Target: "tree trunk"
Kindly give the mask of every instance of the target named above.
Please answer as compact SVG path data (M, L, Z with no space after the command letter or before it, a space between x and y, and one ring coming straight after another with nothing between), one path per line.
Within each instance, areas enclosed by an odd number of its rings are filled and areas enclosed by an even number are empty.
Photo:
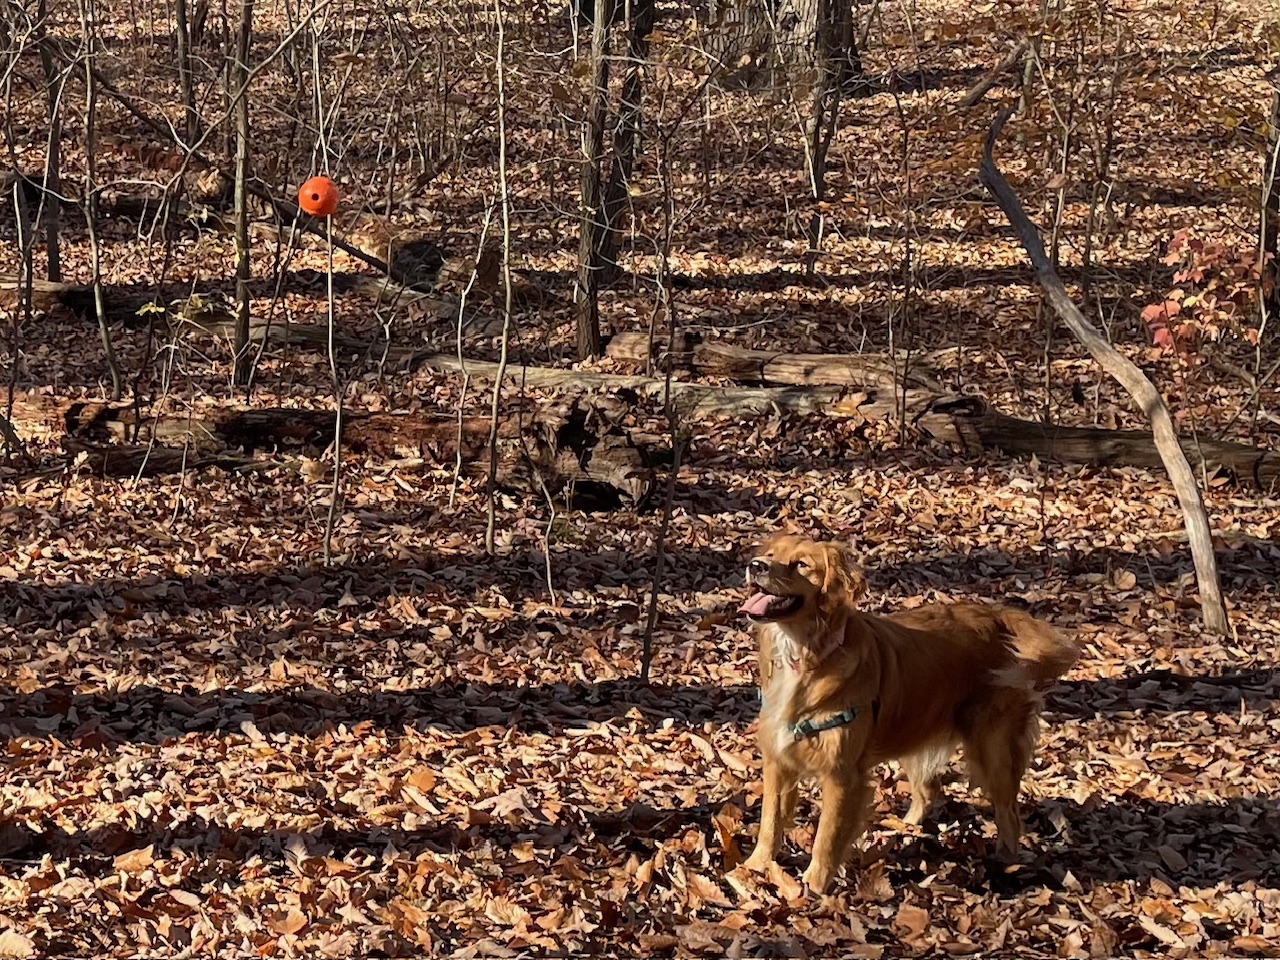
M184 106L186 142L193 145L199 134L199 123L196 105L191 56L191 24L188 5L188 0L175 0L175 27L179 81Z
M59 80L47 39L46 22L48 15L47 0L40 0L37 10L38 19L35 38L39 52L43 76L46 87L49 126L41 203L47 255L47 281L60 282L62 278L59 235L61 210L60 195L62 190L60 175L62 123L61 98L64 86Z
M115 353L106 312L101 275L101 248L97 233L97 214L98 188L96 180L96 129L97 77L93 66L96 58L96 11L92 0L81 0L80 13L86 54L84 58L85 67L86 101L84 117L85 178L84 185L84 203L91 264L91 285L100 338L108 365L112 384L111 400L119 400L123 389L122 376Z
M619 272L616 260L621 238L622 223L627 205L640 136L642 112L643 72L649 49L649 35L653 28L655 13L654 0L627 0L628 31L628 55L627 72L623 82L617 122L613 139L610 173L604 192L604 228L600 235L597 258L602 268L601 285L610 285L616 280Z
M755 89L803 80L804 71L813 69L822 57L831 57L837 61L843 91L849 92L864 76L853 23L852 0L710 0L710 21L706 33L708 52L720 66L722 86ZM848 23L849 29L826 35L826 50L819 49L823 42L824 24ZM811 79L802 86L814 84Z
M828 152L837 124L842 95L849 83L856 62L857 76L861 75L861 61L850 62L849 50L853 42L852 10L849 0L808 0L817 18L814 35L814 68L816 79L806 131L806 175L811 196L815 205L806 229L808 248L806 258L806 275L815 275L825 220L820 210L826 194L825 179Z
M238 386L248 385L252 376L253 353L250 348L250 284L251 274L249 227L249 140L250 136L248 86L249 73L248 64L252 34L253 0L242 0L235 60L230 69L231 85L235 98L235 220L237 320L234 348L233 383Z
M592 86L584 124L580 208L580 238L576 287L577 353L580 360L600 356L599 290L601 277L600 238L604 230L601 196L601 169L604 129L607 112L609 69L607 56L609 32L608 0L596 0L591 49L591 66Z
M1230 626L1222 597L1209 522L1197 481L1181 445L1169 411L1161 395L1145 374L1122 354L1085 318L1070 296L1044 250L1040 235L993 159L993 146L1014 108L1005 108L994 122L986 140L979 176L1016 230L1036 272L1037 278L1054 310L1096 360L1123 387L1151 422L1155 444L1179 499L1196 570L1206 630L1222 636L1228 633Z
M1277 180L1278 165L1280 165L1280 85L1272 97L1262 175L1262 197L1260 231L1260 248L1263 255L1262 273L1265 293L1263 303L1266 319L1276 318L1280 304L1280 276L1278 260L1280 252L1280 184Z

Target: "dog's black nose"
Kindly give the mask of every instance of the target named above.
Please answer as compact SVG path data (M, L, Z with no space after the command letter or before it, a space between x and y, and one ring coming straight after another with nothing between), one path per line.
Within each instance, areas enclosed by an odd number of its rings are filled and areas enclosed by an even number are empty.
M754 576L761 576L767 574L769 570L769 563L762 559L757 558L750 561L748 565L748 572Z

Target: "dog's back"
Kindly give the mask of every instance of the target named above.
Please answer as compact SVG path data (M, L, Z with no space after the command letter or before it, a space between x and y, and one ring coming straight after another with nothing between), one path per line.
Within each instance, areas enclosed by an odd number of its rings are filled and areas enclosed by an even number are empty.
M1007 681L1021 681L1037 687L1050 683L1070 670L1080 654L1080 644L1061 630L1022 611L1002 606L963 602L947 604L934 604L889 615L886 619L903 626L944 636L957 644L999 647L1007 651L1009 659L1001 668Z

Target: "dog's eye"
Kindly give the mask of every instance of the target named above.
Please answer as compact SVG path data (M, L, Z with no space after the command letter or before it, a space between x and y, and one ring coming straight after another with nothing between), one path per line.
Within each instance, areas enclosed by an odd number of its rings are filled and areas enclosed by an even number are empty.
M806 571L810 568L810 564L803 560L797 560L795 563L795 567L798 572L802 572Z

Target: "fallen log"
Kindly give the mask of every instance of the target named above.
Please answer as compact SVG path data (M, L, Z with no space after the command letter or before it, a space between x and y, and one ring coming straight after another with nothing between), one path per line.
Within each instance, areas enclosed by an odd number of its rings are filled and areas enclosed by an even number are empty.
M670 385L678 410L687 418L714 416L734 417L773 413L824 414L829 416L879 418L904 409L908 415L918 412L942 391L938 385L913 373L905 396L893 396L891 371L874 361L859 366L857 357L841 357L820 368L825 372L816 379L806 372L805 355L787 355L769 367L775 372L791 368L791 380L778 373L773 382L784 386L723 387L674 379ZM668 385L664 378L512 364L506 365L506 380L520 385L570 391L629 392L661 400ZM389 362L408 368L460 373L490 381L497 378L499 366L496 362L460 358L454 353L447 354L408 349L404 346L370 343L339 335L333 341L342 354L379 357L385 352ZM269 335L309 349L327 350L328 330L316 324L273 325ZM186 320L204 332L229 337L234 329L230 317L210 316ZM251 321L250 339L257 342L269 334L266 323ZM864 378L875 391L859 391ZM836 373L840 361L844 361L843 373ZM774 359L781 355L760 353Z
M47 312L55 303L62 303L79 314L93 309L93 295L91 286L31 278L30 285L33 307ZM0 274L0 309L17 310L27 290L27 281L15 274Z
M73 403L63 414L67 435L89 440L113 440L120 443L153 442L169 445L189 445L201 450L237 448L250 453L261 451L322 451L333 441L335 417L331 410L288 408L214 408L193 416L140 414L131 406L103 403ZM458 417L427 413L405 414L347 411L344 415L343 445L353 453L387 457L415 456L442 462L456 454L458 437L462 437L464 457L474 456L488 438L489 420L483 417ZM519 424L513 420L500 423L500 437L508 438L519 434Z
M198 451L179 449L149 444L96 444L68 437L63 439L62 448L68 455L68 467L74 470L87 470L100 476L117 478L158 476L210 467L231 471L259 465L253 458L222 453L202 454Z
M77 402L65 405L62 415L69 452L90 454L91 467L108 476L151 475L207 466L242 468L258 453L321 454L334 439L334 413L327 410L284 408L216 408L194 416L139 414L131 405ZM653 467L664 460L663 451L642 444L613 422L617 411L578 399L512 412L498 424L498 482L502 487L540 498L549 493L583 509L614 509L625 504L642 507L652 495ZM490 419L425 413L402 414L346 411L342 447L355 454L387 458L414 458L450 467L461 457L464 475L479 478L488 477ZM25 401L14 409L47 420L52 398L41 398L44 402ZM230 457L226 450L244 451Z
M697 418L715 416L734 417L774 413L821 414L840 417L861 416L860 406L868 400L868 393L851 391L848 387L820 385L810 386L727 388L672 379L670 386L675 404L683 418ZM506 374L507 381L534 387L580 391L627 391L654 399L662 399L668 385L663 378L508 364ZM491 381L497 378L499 365L493 362L469 360L460 361L455 354L416 354L407 361L409 367L461 373Z
M967 452L974 453L996 449L1013 456L1034 456L1066 463L1100 466L1130 466L1164 469L1164 463L1152 436L1149 432L1047 424L1010 417L990 408L978 397L956 397L936 400L915 424L933 438L958 444ZM1226 472L1242 483L1253 483L1266 492L1280 485L1280 452L1227 441L1180 439L1181 448L1193 466L1210 473Z
M791 385L855 385L862 389L899 390L904 383L911 389L929 390L935 397L943 392L941 386L925 374L912 369L903 375L902 364L883 354L813 354L749 349L716 342L701 342L691 336L686 336L672 358L677 367L691 370L696 375L728 378L744 384L768 386ZM605 356L646 366L649 359L649 338L646 332L615 334L606 346ZM656 344L659 352L664 344Z

